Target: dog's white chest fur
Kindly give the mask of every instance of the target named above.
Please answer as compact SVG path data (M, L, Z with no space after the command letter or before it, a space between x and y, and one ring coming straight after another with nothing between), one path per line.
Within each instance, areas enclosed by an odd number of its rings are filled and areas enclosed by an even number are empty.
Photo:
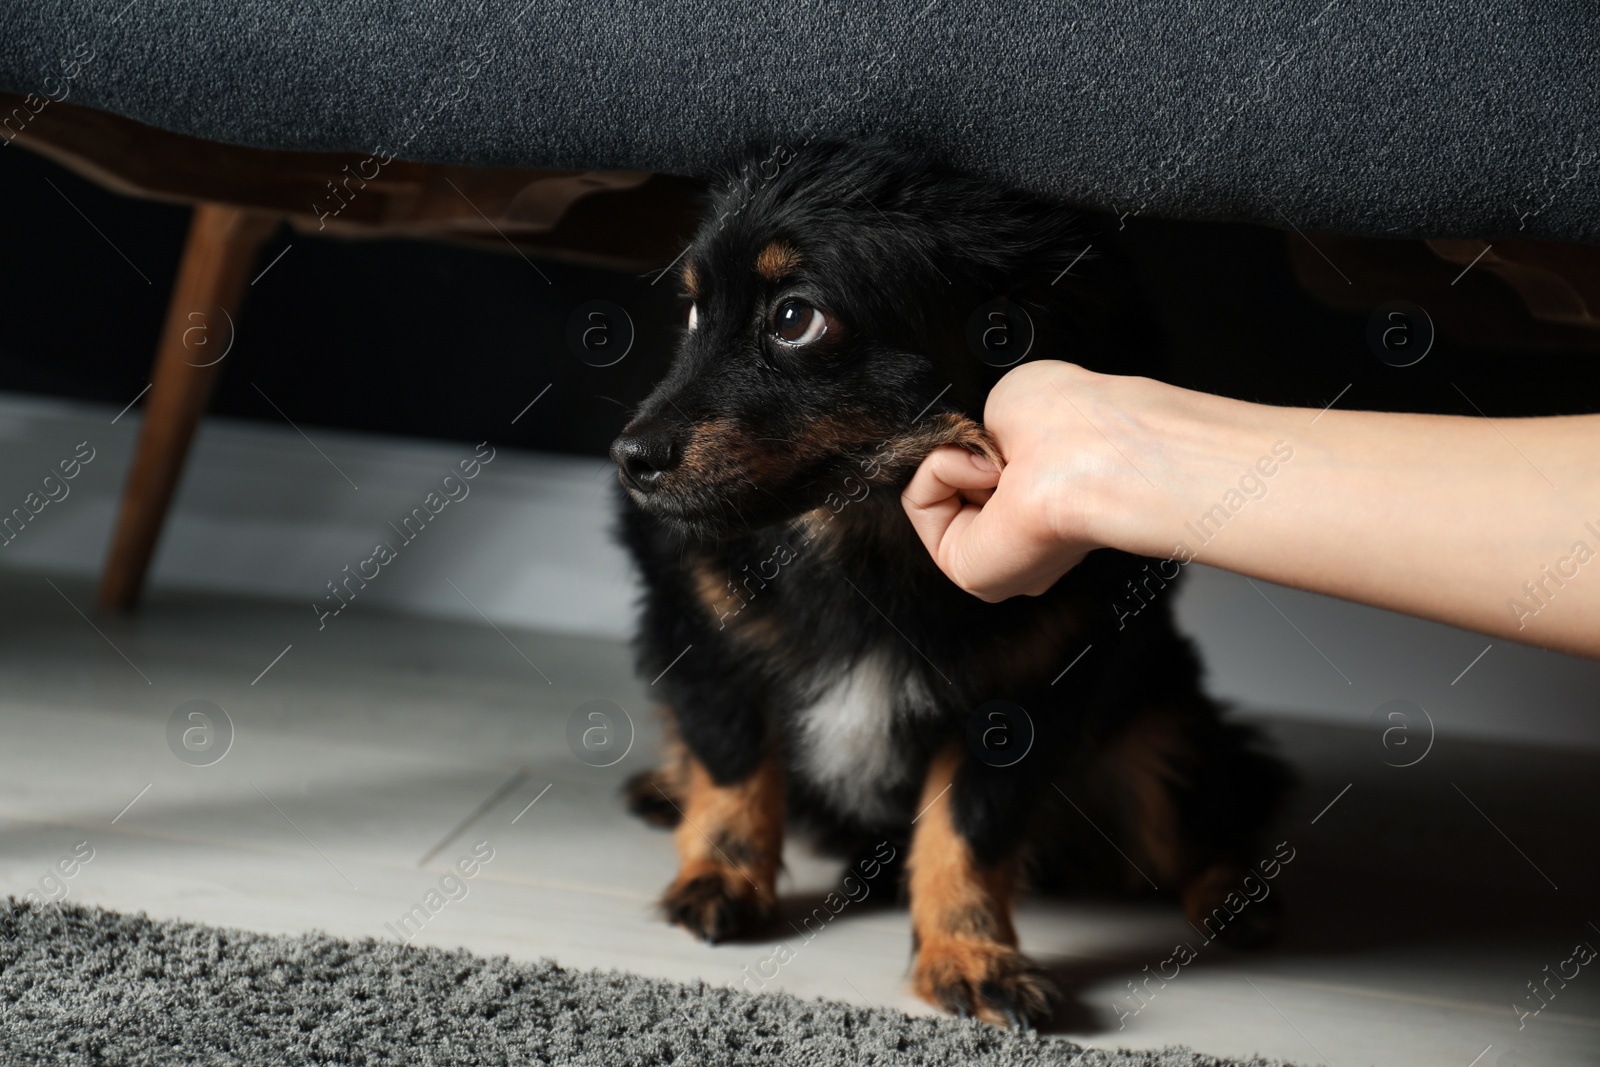
M910 771L910 762L895 743L894 718L908 710L908 683L885 653L876 650L863 657L794 717L797 768L840 812L870 823L894 818L890 795Z

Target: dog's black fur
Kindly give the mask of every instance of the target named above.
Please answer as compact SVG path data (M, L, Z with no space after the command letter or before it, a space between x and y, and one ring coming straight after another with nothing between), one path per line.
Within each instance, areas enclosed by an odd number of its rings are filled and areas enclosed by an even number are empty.
M974 309L999 296L1027 309L1036 331L1031 357L1062 358L1112 372L1147 372L1157 344L1113 258L1091 254L1062 276L1086 244L1077 217L1059 205L964 177L884 145L811 147L797 154L757 155L717 186L710 215L681 262L695 316L670 371L612 448L627 496L620 529L646 583L638 666L664 695L676 741L666 768L630 783L635 810L666 825L699 811L707 852L683 831L684 872L663 900L669 917L710 940L756 933L772 911L775 831L739 820L749 805L785 807L764 817L806 825L847 848L888 840L925 868L952 863L974 890L922 908L912 885L919 993L950 1009L1016 1023L1048 1014L1049 989L1013 949L1006 875L1025 862L1036 884L1081 883L1096 868L1133 887L1154 879L1202 920L1253 863L1289 780L1285 769L1202 693L1198 658L1173 625L1166 593L1131 620L1114 609L1150 561L1111 550L1095 552L1042 596L987 604L960 590L935 567L904 515L899 493L926 452L943 443L989 448L975 420L999 374L971 351L966 330ZM998 698L1023 707L1036 733L1028 755L1009 767L980 759L969 726L977 708ZM774 314L793 299L825 318L826 332L798 348L775 337ZM948 770L948 814L911 824ZM1224 933L1260 936L1265 907ZM825 719L809 709L830 700L853 711ZM756 788L770 763L783 788ZM789 309L789 332L808 312ZM1110 855L1101 831L1127 856Z

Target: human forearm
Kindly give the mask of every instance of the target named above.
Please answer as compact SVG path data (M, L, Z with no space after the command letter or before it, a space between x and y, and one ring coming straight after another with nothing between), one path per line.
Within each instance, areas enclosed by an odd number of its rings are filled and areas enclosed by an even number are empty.
M1600 416L1497 420L1476 416L1439 416L1270 407L1233 401L1139 380L1106 380L1114 402L1137 417L1112 417L1107 434L1154 485L1145 485L1151 509L1133 515L1126 506L1100 501L1100 541L1137 551L1202 561L1222 568L1519 640L1586 654L1600 654L1600 565L1586 566L1600 554L1600 464L1592 456L1600 440Z
M1065 363L1023 364L991 393L985 417L1007 463L1003 473L986 472L961 453L940 451L926 461L906 493L907 510L938 562L957 583L988 600L1041 591L1096 546L1187 560L1563 650L1600 656L1600 463L1591 458L1600 442L1600 416L1506 420L1272 407L1227 399L1143 379L1097 375Z

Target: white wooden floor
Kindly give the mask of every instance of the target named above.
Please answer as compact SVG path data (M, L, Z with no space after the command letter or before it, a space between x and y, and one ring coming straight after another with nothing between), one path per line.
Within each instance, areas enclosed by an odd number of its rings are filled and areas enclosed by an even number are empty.
M647 696L620 643L396 616L357 601L319 633L309 607L161 594L133 621L100 617L82 580L0 571L0 888L269 932L322 931L381 939L482 841L494 854L422 927L418 942L682 979L737 983L773 953L773 942L708 947L656 920L651 903L674 869L668 837L625 816L615 793L624 776L649 764L654 734ZM1209 945L1141 1007L1128 988L1197 936L1172 909L1150 904L1029 901L1020 912L1023 946L1050 965L1069 997L1059 1032L1092 1045L1151 1047L1180 1042L1214 1054L1268 1053L1306 1064L1466 1067L1600 1064L1600 963L1570 964L1577 943L1600 944L1600 757L1439 738L1424 760L1406 769L1384 766L1372 732L1277 722L1271 729L1305 780L1282 834L1296 856L1275 884L1289 902L1289 934L1276 949L1246 955ZM788 938L793 956L767 988L926 1011L903 987L910 940L905 913L872 900L849 907L812 940ZM591 768L570 753L565 734L573 709L594 698L620 703L639 730L629 755L610 768ZM174 709L194 699L224 708L234 734L224 756L205 767L180 761L167 739ZM795 916L838 878L837 866L791 848L785 893ZM75 850L91 858L69 879L51 880L52 866Z

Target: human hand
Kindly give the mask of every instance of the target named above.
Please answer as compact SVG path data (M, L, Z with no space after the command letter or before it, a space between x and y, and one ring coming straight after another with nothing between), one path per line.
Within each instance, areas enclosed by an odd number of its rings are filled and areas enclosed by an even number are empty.
M1267 406L1215 396L1141 378L1096 374L1062 361L1040 361L1015 367L996 384L985 405L985 427L1006 463L999 472L961 448L941 448L926 456L902 496L903 506L936 564L956 585L988 602L1043 593L1094 549L1106 547L1146 556L1203 561L1217 568L1547 647L1600 658L1600 579L1576 580L1600 536L1600 468L1592 460L1600 414L1513 419L1508 433L1486 418ZM1292 474L1276 473L1293 459Z
M943 447L927 455L901 497L915 530L942 571L961 588L993 603L1019 594L1041 595L1089 552L1105 543L1091 530L1092 498L1107 480L1125 482L1129 467L1118 463L1111 444L1083 412L1103 405L1099 397L1115 380L1060 361L1036 361L1016 367L996 384L985 405L984 426L1006 461L1003 471L963 448Z

